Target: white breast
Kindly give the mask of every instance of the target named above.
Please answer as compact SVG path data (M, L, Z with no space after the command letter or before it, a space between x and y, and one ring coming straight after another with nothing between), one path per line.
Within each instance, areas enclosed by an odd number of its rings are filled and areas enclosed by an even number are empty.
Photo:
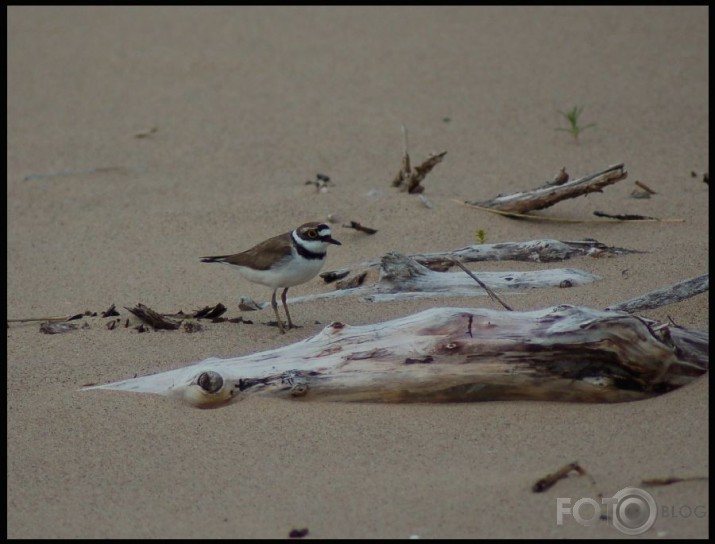
M274 288L295 286L306 282L316 276L323 266L325 259L306 259L298 255L294 251L290 258L285 259L269 270L254 270L249 268L232 265L231 267L237 269L247 280Z

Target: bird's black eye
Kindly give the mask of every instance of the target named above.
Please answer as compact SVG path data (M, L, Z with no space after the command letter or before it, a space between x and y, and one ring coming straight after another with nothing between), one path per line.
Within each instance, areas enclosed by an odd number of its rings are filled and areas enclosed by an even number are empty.
M313 230L309 230L308 233L307 232L309 238L315 238L319 235L318 234L316 230L312 229Z

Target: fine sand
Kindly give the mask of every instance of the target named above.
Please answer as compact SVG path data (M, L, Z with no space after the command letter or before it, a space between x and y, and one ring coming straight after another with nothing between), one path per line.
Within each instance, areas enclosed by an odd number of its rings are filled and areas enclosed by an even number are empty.
M386 8L196 7L12 7L8 9L7 311L9 319L101 312L116 303L123 325L110 331L100 316L74 322L89 327L58 335L41 334L39 322L10 323L7 332L7 536L13 538L159 537L280 538L305 527L312 538L561 537L622 537L608 520L586 528L568 516L557 526L557 498L608 497L647 478L708 477L708 378L660 397L634 403L594 405L521 401L442 405L349 404L249 399L219 410L198 410L160 396L101 391L80 392L80 386L169 370L210 357L239 356L298 342L335 320L351 324L375 323L436 306L495 307L487 297L424 299L372 304L349 298L293 305L292 318L303 327L282 335L267 325L272 311L241 313L239 296L267 301L270 291L221 266L201 264L198 257L244 250L267 237L333 214L379 229L374 237L337 225L325 270L379 257L388 251L407 253L445 251L476 243L475 230L484 229L487 242L587 238L645 253L601 259L577 258L566 264L603 277L590 286L503 294L516 310L570 304L599 308L708 272L708 236L708 32L708 7L603 8L397 7ZM595 210L684 221L612 224L517 221L462 206L458 203L533 188L566 167L573 179L623 161L629 177L597 194L560 203L540 215L590 221ZM645 537L708 537L709 483L702 479L649 488L658 505L658 518ZM201 332L140 332L123 326L130 307L140 302L162 312L190 311L222 301L229 317L244 316L255 324L206 323ZM390 186L403 154L401 124L407 125L413 163L446 149L447 155L423 182L434 209ZM641 315L707 331L709 302L707 293ZM578 461L596 482L575 473L543 494L530 491L535 481L571 461ZM596 123L574 142L559 111L583 105L582 124ZM478 270L532 270L556 265L503 262L470 267ZM333 289L317 278L290 291L295 297ZM325 194L306 184L320 172L335 183ZM658 192L649 199L630 198L636 179Z

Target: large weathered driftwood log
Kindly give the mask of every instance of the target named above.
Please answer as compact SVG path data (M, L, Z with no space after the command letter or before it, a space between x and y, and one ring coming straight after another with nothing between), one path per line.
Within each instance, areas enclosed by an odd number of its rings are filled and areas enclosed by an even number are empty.
M387 322L361 326L332 323L316 336L279 349L228 359L211 358L184 368L89 388L161 394L179 398L199 407L218 407L249 395L264 395L307 400L402 402L481 401L515 399L592 402L620 402L646 398L683 386L708 371L708 334L667 324L660 324L624 313L569 306L558 306L530 312L511 312L466 308L435 308Z

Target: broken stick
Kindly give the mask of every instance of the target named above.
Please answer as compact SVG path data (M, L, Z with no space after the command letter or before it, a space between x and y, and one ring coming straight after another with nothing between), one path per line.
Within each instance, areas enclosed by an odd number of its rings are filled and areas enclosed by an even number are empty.
M531 211L547 208L563 200L573 198L595 192L601 192L603 188L627 178L627 172L623 169L625 164L621 163L578 179L569 181L561 185L541 186L531 191L521 192L508 195L501 195L485 201L466 201L464 203L484 208L519 214L525 214Z

